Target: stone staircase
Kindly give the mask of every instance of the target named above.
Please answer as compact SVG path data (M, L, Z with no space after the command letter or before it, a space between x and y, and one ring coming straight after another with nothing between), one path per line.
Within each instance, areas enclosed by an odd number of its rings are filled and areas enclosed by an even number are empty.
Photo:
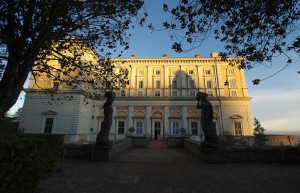
M168 147L166 142L164 141L156 140L154 140L150 142L147 146L149 148L167 148Z

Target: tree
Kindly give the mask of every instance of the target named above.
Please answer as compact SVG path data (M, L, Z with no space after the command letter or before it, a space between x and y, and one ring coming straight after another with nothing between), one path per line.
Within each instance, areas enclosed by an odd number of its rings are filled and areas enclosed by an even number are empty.
M299 29L299 21L300 13L299 6L300 4L298 0L283 1L279 0L255 0L251 1L241 0L184 0L180 0L176 7L170 10L168 5L164 4L163 9L172 15L172 20L164 22L164 27L170 31L170 35L174 42L172 47L175 51L180 52L185 51L182 43L187 42L191 44L191 49L200 46L205 39L212 35L217 39L225 43L225 48L226 52L219 54L225 60L228 55L234 55L245 58L247 62L242 62L237 64L231 63L233 65L237 65L241 68L252 68L264 62L272 62L273 56L284 55L287 57L287 63L281 68L283 69L293 62L288 54L291 50L300 54L300 36L296 33ZM257 79L252 82L257 85L263 80Z
M139 11L143 5L143 0L61 0L0 0L0 116L4 115L16 101L30 72L33 76L37 76L41 73L45 73L59 82L61 78L55 74L57 71L46 62L51 59L59 60L62 75L68 76L71 71L85 71L91 67L79 59L85 52L76 52L73 48L77 46L92 48L99 58L98 63L90 73L98 70L97 76L107 72L107 74L112 75L112 71L105 71L113 68L109 60L105 60L110 57L110 52L119 45L128 48L128 39L130 35L127 32L132 22L132 18L137 18L141 25L145 20L146 12L144 16L139 16ZM74 83L83 81L93 83L89 80L78 80L78 77L69 77ZM66 51L71 52L73 57L64 54Z
M254 144L258 146L262 146L267 144L266 143L268 140L265 135L265 130L261 125L259 120L255 118L254 119Z

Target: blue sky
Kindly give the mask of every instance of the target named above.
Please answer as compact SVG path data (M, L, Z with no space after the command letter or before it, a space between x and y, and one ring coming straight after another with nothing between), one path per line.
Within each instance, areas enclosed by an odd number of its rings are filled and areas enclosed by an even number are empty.
M280 134L295 134L300 135L300 74L296 73L300 70L300 61L293 63L282 72L258 85L252 85L251 79L252 80L257 78L262 79L271 75L281 69L285 64L286 58L282 57L273 58L272 68L269 63L250 70L245 70L249 94L253 98L251 104L252 116L258 118L265 129L267 129L267 133ZM212 38L207 39L199 48L190 51L186 53L176 53L171 48L172 42L167 31L159 31L151 32L146 26L142 27L136 25L134 29L131 31L132 35L130 41L130 48L123 53L122 57L126 58L130 57L130 54L136 54L136 57L145 58L160 57L164 54L168 54L169 57L193 57L197 52L203 57L209 57L212 52L220 52L224 50L222 44ZM162 23L170 18L162 9L162 4L164 3L175 5L176 0L156 0L154 1L146 0L146 6L149 16L147 19L147 23L153 23L157 29L162 29ZM18 108L22 106L25 94L22 92L16 105L11 109L11 113L15 112ZM293 57L296 58L300 56L294 54Z

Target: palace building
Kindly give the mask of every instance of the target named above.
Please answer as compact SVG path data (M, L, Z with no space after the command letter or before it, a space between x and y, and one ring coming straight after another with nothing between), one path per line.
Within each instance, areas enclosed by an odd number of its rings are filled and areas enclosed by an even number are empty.
M117 96L113 104L113 123L110 130L110 139L115 140L125 138L130 135L147 137L154 140L164 140L171 136L180 136L184 135L192 139L199 141L203 140L203 133L201 127L201 110L197 108L196 94L200 91L208 94L208 100L212 103L214 114L214 123L218 135L252 135L253 131L250 104L251 97L249 97L243 69L239 69L230 63L237 58L229 58L225 61L221 60L218 53L212 53L210 57L201 57L197 53L194 58L170 58L165 54L160 58L139 58L132 54L130 58L111 59L119 63L115 69L124 68L129 71L129 84L116 92ZM43 93L43 89L55 86L53 82L49 81L42 86L35 86L38 80L31 78L26 92L26 96L23 108L23 114L20 121L20 127L31 133L50 133L65 134L68 142L94 142L97 134L100 130L101 123L104 119L103 106L105 99L97 100L88 99L79 92L73 91L61 92L58 99L53 95L51 100L48 93ZM72 100L68 99L71 92ZM62 91L63 88L56 88Z

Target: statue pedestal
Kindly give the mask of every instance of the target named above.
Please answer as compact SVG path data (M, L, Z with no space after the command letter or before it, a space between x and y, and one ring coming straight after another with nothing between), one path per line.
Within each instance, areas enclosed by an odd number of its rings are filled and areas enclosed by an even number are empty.
M93 153L92 160L97 161L109 161L113 158L115 157L116 153L114 148L112 147L114 146L108 145L106 146L102 145L104 146L95 145L93 149Z

